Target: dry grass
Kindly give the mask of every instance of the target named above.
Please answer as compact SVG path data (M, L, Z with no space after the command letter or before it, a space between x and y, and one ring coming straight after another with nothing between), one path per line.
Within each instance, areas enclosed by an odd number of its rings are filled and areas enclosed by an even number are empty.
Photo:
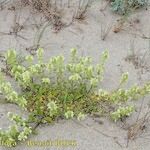
M51 21L53 26L55 30L55 31L59 31L63 26L63 24L61 20L61 11L57 9L58 8L50 3L52 1L46 0L21 0L22 5L26 6L30 6L32 10L37 12L38 13L42 13L46 19L46 20Z

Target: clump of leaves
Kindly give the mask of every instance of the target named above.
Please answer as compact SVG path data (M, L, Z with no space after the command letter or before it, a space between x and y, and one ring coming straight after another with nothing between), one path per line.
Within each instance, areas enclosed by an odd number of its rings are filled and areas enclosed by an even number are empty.
M128 73L123 74L120 81L118 88L114 90L109 92L104 90L100 88L100 84L103 79L104 66L109 56L108 51L104 51L100 58L100 62L96 65L93 65L92 58L88 57L82 57L78 55L76 49L72 49L71 52L70 58L66 64L64 56L56 56L49 59L46 63L43 58L44 51L41 48L37 50L36 58L30 55L24 57L24 62L19 62L16 51L10 50L6 53L5 58L6 68L3 68L3 70L7 70L11 76L20 86L21 92L16 92L9 82L5 81L4 74L1 70L0 79L0 92L5 99L9 102L16 104L26 111L28 111L28 117L25 119L18 115L17 114L9 113L9 117L14 123L7 132L0 129L0 140L5 142L9 142L11 146L15 146L19 141L23 141L27 139L30 134L37 128L39 124L52 123L52 122L62 118L67 119L78 118L76 119L81 120L85 118L87 114L93 114L98 112L102 112L111 116L114 121L116 121L130 115L134 110L130 108L132 107L127 105L128 101L135 99L137 99L150 93L150 83L146 83L143 87L134 86L127 90L122 88L128 79ZM38 62L34 64L34 58Z
M134 107L132 106L128 106L126 107L121 107L116 110L116 111L111 114L112 119L116 122L117 121L121 118L123 119L123 117L125 117L130 116L133 111L134 111Z
M111 4L112 8L112 10L119 13L120 14L125 14L131 11L139 8L145 6L147 6L149 2L149 0L112 0Z

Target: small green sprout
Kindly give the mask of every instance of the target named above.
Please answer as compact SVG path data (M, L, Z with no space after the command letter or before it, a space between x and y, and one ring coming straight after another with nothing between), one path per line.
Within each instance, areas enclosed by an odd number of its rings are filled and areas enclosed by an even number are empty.
M80 121L85 119L86 115L80 112L77 117L78 118L76 119Z
M65 118L68 119L72 119L74 116L74 112L72 111L67 111L65 114Z

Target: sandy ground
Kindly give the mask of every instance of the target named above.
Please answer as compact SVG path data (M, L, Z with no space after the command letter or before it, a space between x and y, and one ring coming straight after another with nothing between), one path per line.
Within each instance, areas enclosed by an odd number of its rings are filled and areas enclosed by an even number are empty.
M108 49L110 53L110 58L106 66L105 78L101 86L105 89L110 90L118 85L119 79L122 73L128 71L129 73L129 82L127 86L130 86L136 83L141 85L150 79L150 54L147 53L142 62L135 62L133 58L130 62L126 61L130 54L134 51L137 58L141 59L146 52L150 51L150 9L146 10L144 9L136 11L133 15L130 16L118 33L113 32L118 26L118 21L122 17L115 14L114 15L108 6L104 11L100 11L105 7L106 3L105 1L97 2L99 1L94 1L88 10L84 19L80 20L76 19L72 22L72 17L76 9L66 7L64 13L62 13L64 23L69 26L62 28L57 34L50 23L46 22L43 16L30 10L29 6L20 8L13 4L9 4L6 8L2 8L0 12L0 52L2 53L9 49L16 49L19 53L24 54L29 53L29 50L33 49L33 53L37 43L45 49L45 60L52 56L60 54L64 54L67 59L71 48L78 48L80 55L90 55L93 59L94 63L98 62L99 57L102 51ZM73 147L29 147L26 142L12 149L18 150L22 149L27 150L33 149L38 150L53 150L57 149L80 150L150 150L150 127L147 126L143 134L133 141L130 141L128 147L126 147L127 143L127 130L122 128L123 123L114 123L108 119L87 117L86 120L79 122L75 120L67 121L62 120L55 124L48 126L40 126L38 129L38 135L31 136L29 140L33 141L60 140L74 140L77 142L77 146ZM7 128L10 123L7 119L6 115L8 111L23 113L15 106L11 104L0 104L0 128ZM134 123L138 113L134 113L126 122L130 124ZM147 104L150 102L147 96L141 116L143 115L147 108ZM13 29L19 24L22 28L16 35ZM110 27L110 30L104 41L103 36ZM138 109L141 104L140 99L136 104ZM0 150L7 149L3 147L0 147Z

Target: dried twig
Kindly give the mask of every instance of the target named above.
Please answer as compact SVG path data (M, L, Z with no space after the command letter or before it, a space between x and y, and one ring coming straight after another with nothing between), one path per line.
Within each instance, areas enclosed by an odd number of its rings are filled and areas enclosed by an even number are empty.
M148 111L143 118L137 120L134 124L129 127L128 126L127 140L127 146L126 146L127 148L130 140L135 140L133 139L137 138L138 135L142 134L144 129L145 129L147 121L149 120L150 116L150 111Z
M103 28L103 25L101 23L101 40L105 40L111 30L112 26L112 22L110 25L104 27L106 28Z
M79 1L79 3L77 13L75 18L81 20L83 20L85 17L85 15L89 6L89 2L91 1L88 0L85 6L84 5L84 9L81 5L81 1Z
M105 10L110 3L111 1L112 0L108 0L108 1L103 8L100 9L101 12L105 11Z

